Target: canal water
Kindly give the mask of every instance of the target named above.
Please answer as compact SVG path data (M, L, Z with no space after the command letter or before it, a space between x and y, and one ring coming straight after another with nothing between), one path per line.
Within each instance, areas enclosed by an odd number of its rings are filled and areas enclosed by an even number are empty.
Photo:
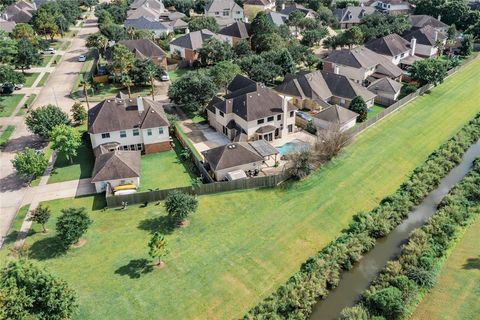
M421 204L417 206L410 212L408 217L403 223L398 226L387 236L377 240L375 247L356 263L352 269L342 273L341 280L338 287L331 292L325 299L318 302L315 306L310 320L326 320L337 319L344 308L353 306L375 278L378 274L386 265L388 261L398 257L401 252L401 247L408 239L412 231L422 226L436 211L438 205L444 197L469 171L474 161L480 154L480 140L471 146L464 155L461 163L450 171L450 173L442 180L437 188L427 195Z

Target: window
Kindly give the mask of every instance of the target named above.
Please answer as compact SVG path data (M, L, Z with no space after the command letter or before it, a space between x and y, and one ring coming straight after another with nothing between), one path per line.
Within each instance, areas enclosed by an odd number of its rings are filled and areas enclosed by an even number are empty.
M123 138L127 137L126 131L122 131L124 130L120 131L120 137Z
M139 136L139 129L133 129L133 136Z
M159 128L159 133L160 135L164 134L164 129L163 128Z
M345 105L346 100L342 98L340 101L341 106L342 105Z
M219 110L219 113L221 117L224 117L225 114L223 114L225 113Z
M152 129L147 129L147 135L150 136L152 135Z
M219 15L219 12L216 12L213 14L218 15Z
M110 138L110 133L102 133L101 135L102 139L105 139Z
M270 122L274 121L274 116L271 116L267 118L267 122Z
M293 132L293 125L289 124L291 125L288 125L288 132L291 133Z
M229 10L224 10L223 12L223 16L229 16Z
M142 151L143 149L143 145L141 144L137 144L137 150Z
M258 121L257 119L257 124L263 124L264 123L264 119L259 119Z
M280 113L278 116L277 114L277 121L280 121L282 117Z
M289 116L292 117L294 117L294 111L290 111L290 112Z

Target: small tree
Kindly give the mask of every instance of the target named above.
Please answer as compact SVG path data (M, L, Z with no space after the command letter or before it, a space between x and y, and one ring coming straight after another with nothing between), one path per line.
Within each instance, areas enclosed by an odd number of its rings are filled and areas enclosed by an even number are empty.
M321 130L317 132L317 139L312 148L311 149L311 162L317 166L321 166L322 164L326 163L332 159L339 154L342 149L347 145L350 140L350 136L345 132L341 130L339 125L333 125L325 130Z
M48 138L51 132L55 126L62 124L69 124L69 120L68 115L59 108L55 106L51 105L47 105L34 110L26 117L25 121L28 128L32 133L37 134L44 138Z
M419 61L414 62L410 70L412 80L416 81L422 86L428 84L432 84L436 86L437 84L442 83L444 79L447 75L447 71L445 62L440 59L436 58L437 59L427 59Z
M182 224L186 224L186 219L188 215L195 212L198 206L198 200L193 196L176 190L169 193L165 201L164 205L170 219L174 222Z
M312 54L308 54L305 58L305 63L309 70L313 70L316 69L316 68L320 62L320 60L316 55Z
M302 150L302 151L289 155L291 166L289 169L289 172L292 177L293 178L298 180L302 179L310 174L313 169L310 159L311 154L309 150Z
M75 102L71 108L72 117L76 123L81 124L82 124L86 121L88 116L86 111L83 105L79 102Z
M53 129L50 135L50 140L52 143L52 149L60 152L65 155L65 157L73 164L73 159L77 154L77 150L81 144L81 138L80 133L76 129L64 124L62 124L53 128Z
M158 260L156 264L158 266L160 266L164 264L164 263L161 259L166 256L169 252L168 245L168 243L164 236L158 232L155 232L152 237L149 243L148 244L149 250L149 254L152 259L156 259Z
M41 225L43 230L43 234L47 232L47 228L46 230L45 225L47 223L49 219L51 214L51 209L47 206L40 205L30 213L30 221L33 221Z
M356 96L351 102L349 109L359 114L359 116L357 119L358 122L364 122L367 118L368 108L365 102L361 96Z
M460 52L462 56L467 56L471 54L473 48L474 40L474 36L470 34L465 34L461 42L461 45Z
M214 17L198 16L200 17L195 17L191 20L189 21L188 26L190 32L199 31L197 30L207 29L213 32L218 32L219 30L220 29L216 20Z
M46 169L48 165L48 160L43 153L27 147L24 151L18 152L15 157L12 161L13 166L19 175L30 184L32 180L39 176L43 174Z
M69 208L61 210L62 214L58 219L56 225L57 235L65 249L67 249L73 244L78 242L82 236L87 230L93 221L89 217L84 207L79 208Z

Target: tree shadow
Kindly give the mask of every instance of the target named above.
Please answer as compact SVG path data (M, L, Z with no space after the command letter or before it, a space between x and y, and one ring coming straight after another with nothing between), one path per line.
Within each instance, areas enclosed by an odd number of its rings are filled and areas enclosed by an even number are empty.
M121 267L116 270L115 269L115 274L117 274L123 276L128 276L132 279L139 279L142 274L146 274L152 271L153 271L153 266L152 266L150 261L144 258L140 259L135 259L131 260L128 264Z
M463 265L463 269L469 270L476 269L480 270L480 257L478 258L471 258L467 259L466 263Z
M159 232L166 235L167 234L171 234L175 229L175 224L170 220L168 216L161 216L159 217L142 220L137 227L142 230L149 231L150 233Z
M29 251L29 257L33 259L40 260L45 260L55 258L65 254L66 250L62 245L60 241L57 236L55 236L42 239L37 241L32 244Z

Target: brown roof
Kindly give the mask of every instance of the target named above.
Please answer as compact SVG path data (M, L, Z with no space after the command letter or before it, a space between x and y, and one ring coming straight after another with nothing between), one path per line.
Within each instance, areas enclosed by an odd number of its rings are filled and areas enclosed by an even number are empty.
M394 94L398 93L401 89L402 85L400 82L393 80L387 77L384 77L373 82L368 86L368 90L376 94L376 91L379 90L385 92L394 93Z
M426 15L410 15L409 18L410 22L411 22L413 27L416 28L421 28L427 25L428 25L434 28L448 28L448 25L441 21L433 17Z
M106 153L101 155L96 158L94 168L92 174L92 182L106 181L111 180L139 177L140 175L140 151L121 151L117 150L112 152Z
M219 39L217 35L207 29L202 29L202 30L191 32L178 38L173 40L171 43L173 45L194 50L196 50L203 47L203 43L209 39L213 37Z
M380 38L371 40L365 44L365 46L376 53L391 56L393 57L410 50L409 46L409 42L401 37L397 34L391 34Z
M408 41L411 41L412 38L416 38L417 44L421 44L431 46L435 46L436 42L435 37L437 37L437 40L445 40L446 36L437 30L432 27L428 25L421 28L405 33L402 37Z
M157 102L144 98L139 97L135 99L128 99L114 98L105 100L89 110L88 117L88 125L89 133L99 133L110 132L135 128L140 128L142 129L158 127L169 126L169 124L162 106Z
M238 21L233 24L225 27L221 29L218 33L219 34L242 39L245 39L249 37L250 24L239 21Z
M375 8L372 7L350 6L348 7L334 10L334 14L341 24L342 23L359 24L363 18L367 15L375 13Z
M160 47L150 40L146 39L139 39L137 40L123 40L119 42L121 44L127 47L130 51L134 53L136 58L141 60L146 59L162 59L167 55Z
M337 124L343 124L348 122L359 116L358 114L348 109L335 105L321 111L313 116L318 119Z
M203 152L205 159L210 166L214 171L230 168L259 161L263 161L263 157L258 154L248 143L244 142L236 142L234 143L230 143L226 145L214 148Z

